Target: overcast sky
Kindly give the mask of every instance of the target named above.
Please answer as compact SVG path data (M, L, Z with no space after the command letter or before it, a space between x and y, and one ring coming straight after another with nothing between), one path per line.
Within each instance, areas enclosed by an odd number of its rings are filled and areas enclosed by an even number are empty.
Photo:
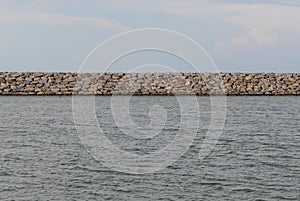
M267 0L263 1L253 0L147 0L23 0L0 0L0 71L78 71L80 66L86 57L98 44L115 35L128 30L147 27L170 29L184 34L195 40L206 49L217 65L220 71L241 71L256 72L263 71L268 72L272 71L279 72L299 72L300 67L300 0ZM139 59L148 57L146 55L137 55ZM144 64L151 63L149 58L144 60Z

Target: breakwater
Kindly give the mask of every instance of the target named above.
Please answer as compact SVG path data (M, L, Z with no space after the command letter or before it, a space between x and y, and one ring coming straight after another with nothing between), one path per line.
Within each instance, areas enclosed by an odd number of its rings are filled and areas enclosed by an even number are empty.
M207 73L69 73L23 72L0 72L0 95L70 95L74 94L91 95L150 95L209 95L213 94L240 95L300 95L300 73Z

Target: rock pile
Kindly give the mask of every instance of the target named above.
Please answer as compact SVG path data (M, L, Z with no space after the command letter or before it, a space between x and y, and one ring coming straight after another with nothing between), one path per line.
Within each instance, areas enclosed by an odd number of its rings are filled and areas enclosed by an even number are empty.
M70 95L74 94L91 95L150 95L209 95L213 94L242 95L300 95L300 73L222 73L218 74L214 73L81 73L56 73L34 72L30 73L14 72L0 72L0 95Z

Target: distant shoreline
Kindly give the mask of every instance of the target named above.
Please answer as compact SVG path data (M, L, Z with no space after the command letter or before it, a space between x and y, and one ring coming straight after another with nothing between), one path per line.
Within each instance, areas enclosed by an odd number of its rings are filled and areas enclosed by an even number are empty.
M300 95L300 73L232 73L228 72L222 73L184 73L180 72L172 73L80 73L58 72L0 72L0 95L9 96L25 96L29 95L34 96L57 95L61 96L68 95L98 95L102 96L119 95L152 95L156 96L173 95L197 95L201 96L218 95L243 96L286 96L291 95L296 96Z

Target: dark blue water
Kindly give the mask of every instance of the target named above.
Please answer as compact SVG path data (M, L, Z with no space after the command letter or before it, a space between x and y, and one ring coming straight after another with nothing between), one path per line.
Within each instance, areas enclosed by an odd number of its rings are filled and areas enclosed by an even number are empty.
M210 118L210 102L208 97L199 97L201 116L201 121L196 138L187 152L175 163L156 173L137 175L114 171L97 161L88 153L78 137L75 127L72 114L72 97L0 97L1 122L0 127L0 200L188 200L299 200L300 196L299 186L300 176L300 97L227 97L227 115L223 133L210 155L203 160L199 160L199 149L207 131ZM108 139L126 151L143 154L163 148L174 138L174 132L179 129L180 122L177 118L181 108L174 97L133 97L130 106L131 118L141 129L149 124L151 120L147 114L153 105L159 105L165 108L168 114L165 129L151 141L140 140L129 140L116 125L111 114L110 97L96 97L96 104L97 117Z

